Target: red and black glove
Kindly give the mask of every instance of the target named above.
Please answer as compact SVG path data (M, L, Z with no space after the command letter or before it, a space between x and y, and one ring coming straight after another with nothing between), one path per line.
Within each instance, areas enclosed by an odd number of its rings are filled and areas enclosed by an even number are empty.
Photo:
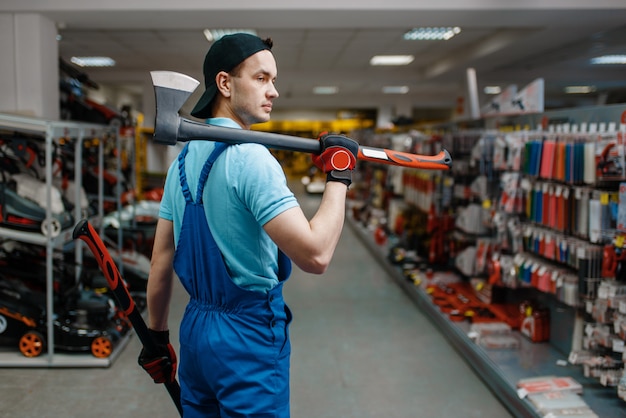
M148 331L156 344L157 352L149 352L142 348L138 360L139 365L152 377L155 383L170 383L174 381L176 376L177 360L175 352L169 340L169 331L156 331L149 329Z
M349 187L352 180L351 175L351 171L355 168L356 164L359 147L357 142L343 135L322 133L318 138L321 145L321 151L319 155L312 155L313 163L321 170L327 174L327 181L337 181L342 183Z

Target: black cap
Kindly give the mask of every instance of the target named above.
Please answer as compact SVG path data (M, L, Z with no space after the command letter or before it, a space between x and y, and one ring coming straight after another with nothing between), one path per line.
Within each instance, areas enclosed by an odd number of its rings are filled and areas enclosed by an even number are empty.
M229 72L246 59L258 52L264 50L271 50L271 43L266 43L260 38L254 35L243 33L238 33L224 36L214 43L206 54L203 70L205 79L205 91L190 114L198 118L209 118L211 115L210 105L217 91L217 87L215 83L215 77L221 71Z

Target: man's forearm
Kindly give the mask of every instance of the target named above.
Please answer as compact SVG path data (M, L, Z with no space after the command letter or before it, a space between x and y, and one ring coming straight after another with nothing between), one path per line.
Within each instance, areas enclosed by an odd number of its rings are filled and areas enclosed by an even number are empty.
M165 272L151 274L148 281L147 294L147 300L149 319L149 328L158 331L168 330L168 323L169 309L172 293L173 280L170 273L170 278L164 277L168 274ZM158 277L159 273L162 276Z
M331 257L340 238L345 218L346 186L340 182L327 182L325 190L318 210L310 221L311 229L315 231L324 230L319 234L324 240L322 246L329 252Z

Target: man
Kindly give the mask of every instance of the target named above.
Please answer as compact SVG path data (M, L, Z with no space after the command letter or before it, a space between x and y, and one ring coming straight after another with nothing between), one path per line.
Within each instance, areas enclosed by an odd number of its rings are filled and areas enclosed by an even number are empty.
M168 171L156 232L148 286L149 329L162 350L158 353L140 353L139 362L158 383L173 380L176 372L176 357L169 341L168 312L175 270L190 297L180 328L180 368L181 400L185 417L289 417L289 363L290 347L288 330L291 314L282 297L282 285L291 272L290 259L305 272L321 274L327 269L339 239L344 221L346 192L356 160L359 145L345 136L328 135L320 137L322 153L312 159L327 174L328 182L318 210L311 220L307 220L286 183L285 173L266 147L256 144L227 145L209 141L189 142ZM271 50L272 42L247 34L224 36L212 45L205 58L204 69L206 89L191 114L206 119L208 124L248 130L251 125L269 120L273 101L279 96L275 86L277 67Z

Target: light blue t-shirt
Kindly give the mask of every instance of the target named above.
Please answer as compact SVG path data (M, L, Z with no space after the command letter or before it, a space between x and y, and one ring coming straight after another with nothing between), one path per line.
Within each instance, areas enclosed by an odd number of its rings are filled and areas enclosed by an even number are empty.
M203 193L203 201L208 223L234 283L248 290L266 292L278 284L277 246L263 229L263 225L287 209L299 206L296 198L287 186L285 175L279 163L265 146L257 144L241 144L228 146L214 164ZM168 169L159 216L167 220L173 221L175 242L178 243L185 206L185 202L180 183L177 158ZM195 202L197 185L202 167L216 144L211 141L194 140L189 143L189 149L185 161L185 170L190 190ZM234 128L240 128L234 121L224 118L207 119L209 124Z

